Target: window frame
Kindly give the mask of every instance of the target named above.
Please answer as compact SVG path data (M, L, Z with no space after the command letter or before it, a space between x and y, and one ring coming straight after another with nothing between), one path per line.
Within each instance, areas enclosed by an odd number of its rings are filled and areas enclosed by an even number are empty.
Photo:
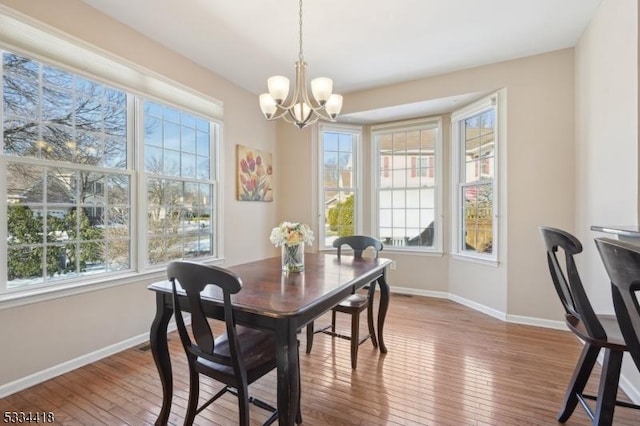
M318 218L317 230L318 250L334 250L333 246L323 244L326 239L324 221L325 221L324 202L324 194L325 190L324 181L324 142L323 133L328 132L351 134L354 139L352 142L352 158L353 172L352 176L353 182L351 187L354 194L354 234L361 234L363 231L363 215L362 166L362 142L363 132L361 126L357 126L335 123L328 123L322 122L317 127L317 182L317 220Z
M499 262L500 243L499 236L500 178L502 173L501 166L501 147L506 133L503 128L505 124L506 102L506 94L504 89L486 96L479 100L451 113L451 174L452 187L451 194L451 255L457 259L497 266ZM494 108L494 174L491 180L492 190L492 252L488 254L463 249L462 239L464 216L464 206L462 202L463 191L468 186L463 180L462 171L465 163L464 134L463 128L465 120ZM488 180L480 180L475 182L476 186L481 183L486 184ZM483 168L484 164L480 162L476 165Z
M0 44L0 51L8 51L60 69L66 72L124 91L127 96L127 169L112 169L114 173L127 174L130 178L130 268L122 271L85 275L22 287L8 288L7 262L0 262L0 309L121 285L139 282L143 279L161 277L165 268L161 265L147 266L145 262L147 239L144 215L146 201L142 202L139 197L147 192L144 180L144 169L139 169L140 158L144 158L144 147L140 147L143 130L142 121L131 121L131 117L137 114L134 98L145 98L193 114L210 122L210 178L212 189L212 214L211 219L213 251L212 256L198 258L198 262L217 262L223 259L223 244L222 203L224 199L220 178L223 174L223 110L220 102L140 66L96 48L88 44L14 14L9 11L8 15L0 16L0 21L6 24L0 33L7 36ZM8 165L12 157L0 154L0 195L6 198ZM6 218L0 229L0 257L7 259L8 247L7 240L8 232ZM51 164L44 160L38 161L38 165L48 167L55 165L76 170L74 163ZM7 218L7 203L0 203L0 217ZM4 143L3 137L0 141L0 148ZM0 126L0 137L4 133Z
M445 222L443 216L443 156L443 118L439 116L427 117L375 125L371 126L370 138L371 142L371 180L372 184L371 193L371 222L372 234L380 239L379 213L380 173L384 173L387 178L393 168L387 168L388 163L380 164L379 148L376 139L376 133L386 133L394 131L407 131L426 128L433 128L437 130L435 139L433 164L435 168L433 175L434 183L434 214L433 219L435 228L433 246L397 246L385 245L385 251L439 256L443 254L443 226Z

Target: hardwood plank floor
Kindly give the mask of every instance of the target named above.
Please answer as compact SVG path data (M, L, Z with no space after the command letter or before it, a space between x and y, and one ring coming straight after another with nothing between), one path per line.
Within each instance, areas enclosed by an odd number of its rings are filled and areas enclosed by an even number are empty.
M357 371L350 368L349 341L316 334L312 354L301 353L303 420L308 425L553 425L569 379L581 349L580 343L571 333L528 326L504 323L451 301L413 296L392 295L385 331L388 354L382 355L367 341L360 348ZM141 345L71 372L0 400L0 411L53 411L57 424L74 425L152 425L160 410L161 386L150 352ZM170 348L174 369L174 397L170 419L171 424L182 425L187 403L188 379L186 362L177 334L171 333ZM197 425L237 425L237 406L235 397L227 394L196 418ZM274 371L250 387L251 394L275 405L276 376ZM617 407L614 420L615 425L640 425L640 411ZM589 417L578 407L566 426L590 425ZM203 378L201 388L202 402L220 388L215 382ZM251 423L257 425L267 419L267 412L251 406ZM349 329L349 316L338 314L338 327L346 333ZM596 375L589 382L588 391L595 395L600 369L596 367ZM319 325L329 322L328 315L315 322ZM301 346L304 350L304 333L300 333ZM363 332L367 329L363 314Z

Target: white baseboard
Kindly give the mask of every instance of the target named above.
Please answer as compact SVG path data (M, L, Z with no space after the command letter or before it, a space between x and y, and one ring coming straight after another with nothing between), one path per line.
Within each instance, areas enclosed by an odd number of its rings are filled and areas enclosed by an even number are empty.
M391 293L408 295L412 295L446 299L449 298L449 293L445 292L432 291L410 288L393 286L389 288Z
M518 324L529 325L560 330L569 331L568 327L566 325L563 321L556 321L538 318L525 316L513 315L506 315L506 322L514 323Z
M149 340L149 332L136 336L65 362L0 386L0 399L12 394L28 388L84 366L141 344ZM171 322L168 327L168 331L172 331L176 329L175 323Z
M509 315L496 309L486 306L454 294L446 292L432 291L403 287L392 286L390 290L392 293L409 295L413 295L437 298L447 299L463 305L502 321L507 322L563 330L569 330L563 321L556 321L524 316L513 315Z
M507 318L506 314L500 311L467 299L461 297L450 293L448 299L463 305L480 312L505 322Z
M640 391L624 374L620 374L619 387L621 388L634 404L640 404Z

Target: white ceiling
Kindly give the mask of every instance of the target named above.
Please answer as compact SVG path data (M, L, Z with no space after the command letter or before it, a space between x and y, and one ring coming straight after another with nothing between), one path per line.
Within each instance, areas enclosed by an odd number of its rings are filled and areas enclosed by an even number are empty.
M309 80L320 75L334 79L334 92L343 93L424 77L574 46L602 0L305 0L303 4L303 46ZM273 74L285 75L294 81L294 64L298 56L298 0L83 0L88 4L255 94L266 92L266 79ZM461 98L436 101L438 110L445 104L461 106ZM430 111L430 101L415 106ZM358 119L372 119L366 114ZM390 109L385 116L394 115Z

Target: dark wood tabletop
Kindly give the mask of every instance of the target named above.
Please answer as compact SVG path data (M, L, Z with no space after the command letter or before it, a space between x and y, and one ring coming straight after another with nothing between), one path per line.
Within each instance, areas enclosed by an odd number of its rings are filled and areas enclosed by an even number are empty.
M239 276L243 285L242 290L231 297L237 322L241 324L274 331L276 336L278 373L278 387L277 394L280 425L294 424L296 405L289 402L296 401L300 390L298 386L298 362L297 331L336 305L346 297L368 284L380 286L377 335L381 353L387 352L383 337L384 322L389 302L389 287L386 281L386 269L392 261L384 258L357 258L342 255L340 260L335 254L305 253L305 270L300 273L282 272L280 256L233 266L227 268ZM172 396L172 375L167 340L167 325L173 313L171 287L169 280L150 284L149 289L156 293L156 315L152 324L150 336L151 347L163 386L163 408L155 424L167 424ZM211 285L202 294L204 309L210 317L220 318L222 300ZM184 305L181 298L181 306L189 307L185 297ZM372 308L373 298L370 302Z

